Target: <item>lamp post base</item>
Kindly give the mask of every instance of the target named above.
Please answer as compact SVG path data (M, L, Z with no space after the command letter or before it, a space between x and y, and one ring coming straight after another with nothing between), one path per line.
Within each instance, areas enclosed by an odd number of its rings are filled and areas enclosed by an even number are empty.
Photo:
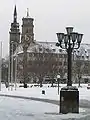
M77 88L73 86L67 86L63 88L62 88L60 92L60 113L66 114L67 113L79 113L79 92Z

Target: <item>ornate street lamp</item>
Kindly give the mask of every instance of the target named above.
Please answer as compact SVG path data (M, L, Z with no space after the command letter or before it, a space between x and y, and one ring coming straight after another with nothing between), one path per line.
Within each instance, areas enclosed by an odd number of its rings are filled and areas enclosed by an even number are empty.
M56 46L60 47L59 46L63 49L66 49L67 50L68 58L68 77L67 86L72 86L71 75L71 67L72 57L72 53L73 49L77 49L81 46L80 45L82 38L83 34L79 34L75 32L73 32L73 27L67 27L66 30L67 30L67 34L61 33L57 33L58 43L56 43Z
M76 32L73 32L73 27L66 27L67 34L66 32L66 34L62 33L57 33L58 43L56 43L56 46L63 48L61 49L66 49L68 57L68 74L67 83L67 87L62 88L60 92L61 96L60 97L60 107L61 105L60 112L62 113L66 113L70 112L73 113L71 112L78 113L79 111L79 93L78 89L77 89L74 87L72 87L71 73L72 69L71 71L72 66L71 68L72 62L72 52L74 49L78 49L80 46L80 42L81 44L83 34L80 34ZM74 91L74 93L71 92Z

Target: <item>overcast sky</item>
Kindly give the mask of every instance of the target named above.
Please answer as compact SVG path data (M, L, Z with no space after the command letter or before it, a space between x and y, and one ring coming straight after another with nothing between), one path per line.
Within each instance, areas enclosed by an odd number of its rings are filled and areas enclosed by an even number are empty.
M65 32L65 27L68 26L73 26L75 31L80 33L84 33L83 41L82 42L86 43L90 43L90 0L2 0L0 4L0 41L4 42L3 43L3 56L5 56L8 54L9 46L9 30L11 26L10 25L13 20L13 13L15 4L17 5L18 21L20 23L20 27L21 27L22 21L22 17L25 17L27 8L29 8L30 14L30 16L34 18L34 25L35 39L39 41L56 41L57 43L56 32Z

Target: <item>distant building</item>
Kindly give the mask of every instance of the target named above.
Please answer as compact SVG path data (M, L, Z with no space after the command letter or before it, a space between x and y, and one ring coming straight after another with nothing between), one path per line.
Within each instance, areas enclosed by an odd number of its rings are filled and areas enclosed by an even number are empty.
M18 55L17 60L17 74L18 82L23 81L23 74L24 72L27 73L27 82L36 82L42 80L46 80L42 78L44 78L48 76L53 79L58 75L56 74L60 74L61 78L61 79L66 78L67 70L67 55L65 50L63 50L55 45L57 41L55 42L40 42L36 40L34 40L34 34L33 27L34 29L33 21L34 19L29 16L29 12L27 10L27 16L24 18L22 18L22 31L20 34L19 24L17 21L17 14L16 7L15 5L14 14L14 19L12 24L11 22L10 37L10 74L11 76L11 64L12 66L11 60L12 52L15 58L17 54ZM90 45L86 44L81 44L80 51L81 52L75 51L73 53L73 58L72 58L75 62L77 59L77 54L82 54L82 57L83 55L85 59L84 60L90 60L89 55L90 57ZM26 52L27 56L26 61L25 63L24 57L25 51L24 53L25 48L27 48ZM84 54L85 50L86 50L87 55ZM27 63L27 66L25 70L24 67L26 65ZM14 69L15 67L15 62L14 64ZM13 46L13 50L12 51L12 46ZM15 68L14 71L15 73ZM83 57L81 58L83 59ZM13 45L12 44L13 42ZM10 78L11 80L11 77Z

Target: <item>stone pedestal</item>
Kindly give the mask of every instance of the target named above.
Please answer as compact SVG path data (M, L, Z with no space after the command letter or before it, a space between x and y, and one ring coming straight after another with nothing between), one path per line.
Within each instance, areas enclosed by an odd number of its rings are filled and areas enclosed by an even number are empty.
M60 92L60 113L66 114L67 113L79 113L79 92L77 88L73 86L69 86L62 88Z

